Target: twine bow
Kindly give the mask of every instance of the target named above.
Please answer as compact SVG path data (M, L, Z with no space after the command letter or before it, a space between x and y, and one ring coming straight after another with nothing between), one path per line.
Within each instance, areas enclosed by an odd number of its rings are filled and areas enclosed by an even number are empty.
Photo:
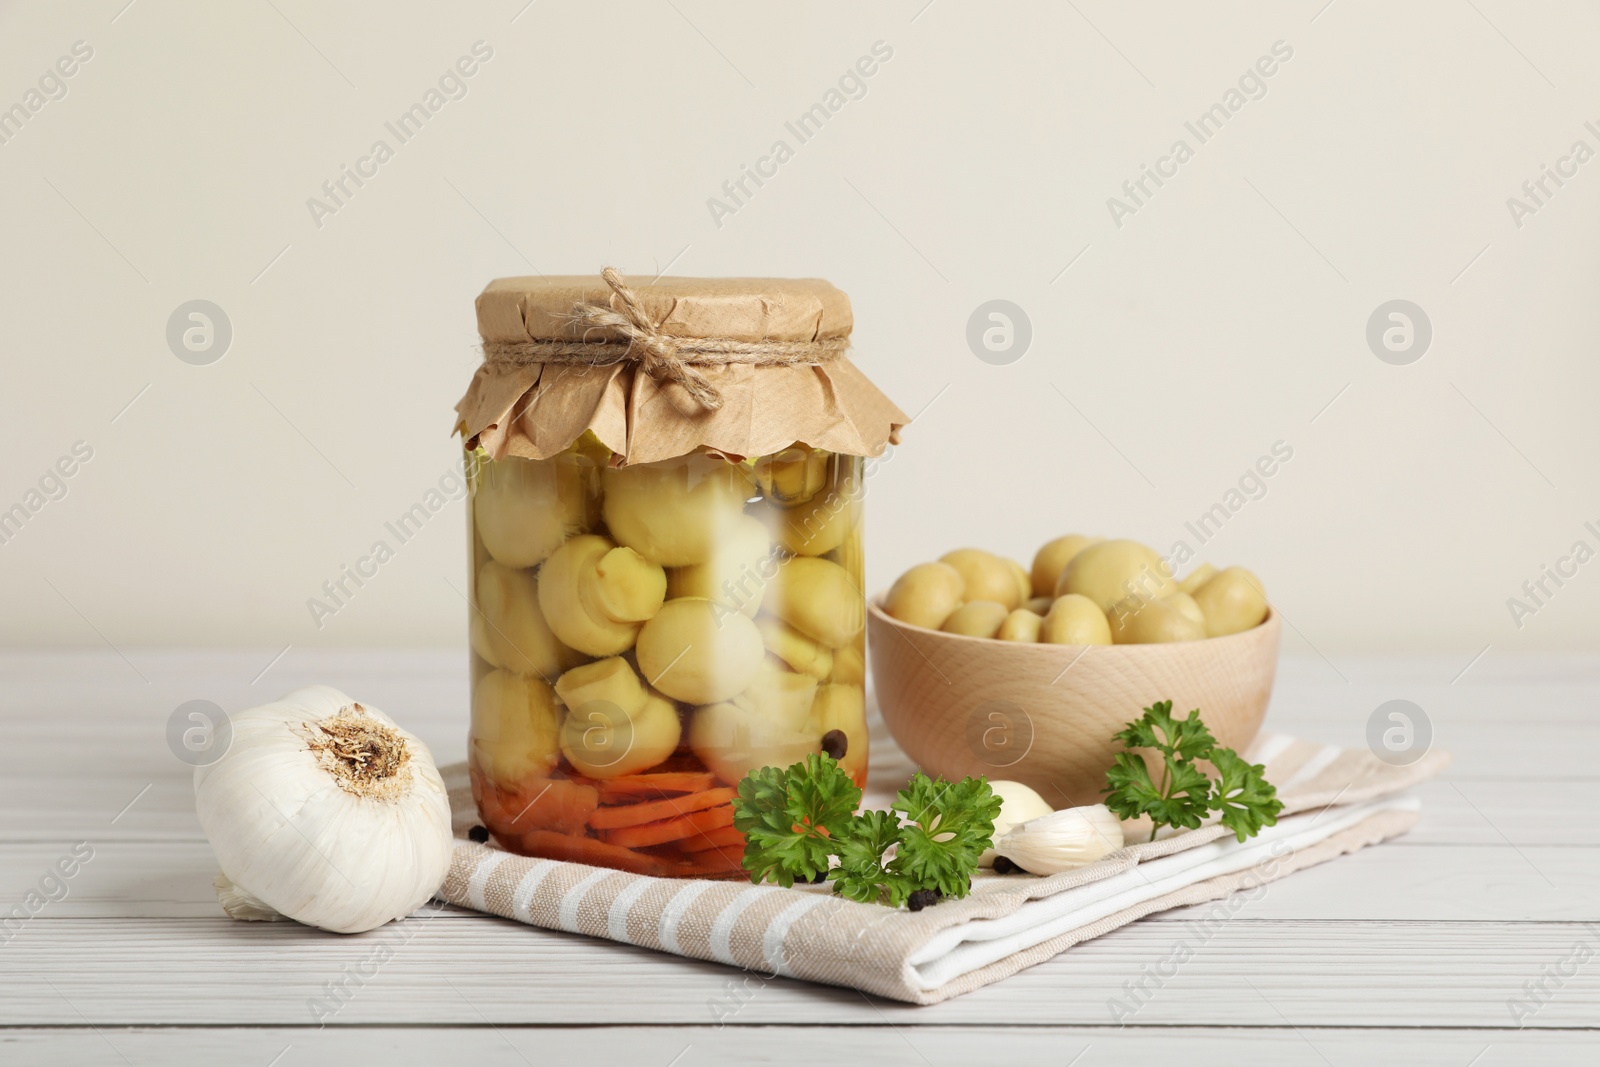
M627 285L618 271L608 266L600 274L622 306L618 311L607 304L579 302L572 309L571 322L584 331L585 340L537 340L484 342L485 362L513 365L546 364L600 366L633 359L654 379L676 382L702 407L715 411L724 404L721 393L697 367L742 364L765 366L819 365L842 354L849 345L848 338L829 338L805 341L740 341L727 338L678 337L662 332L660 324L652 320L637 292ZM589 341L586 334L596 328L623 334L624 341L609 337Z

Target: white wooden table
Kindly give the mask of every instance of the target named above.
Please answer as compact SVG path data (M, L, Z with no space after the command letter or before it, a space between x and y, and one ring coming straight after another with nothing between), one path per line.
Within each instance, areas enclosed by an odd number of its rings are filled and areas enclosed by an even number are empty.
M181 702L200 697L237 710L302 684L325 681L382 708L427 739L442 763L464 755L465 659L459 653L316 653L263 651L184 653L129 650L113 653L0 653L0 911L9 912L78 841L95 852L57 899L0 943L0 1064L335 1064L392 1062L698 1064L828 1062L1129 1064L1133 1063L1542 1065L1600 1063L1600 801L1600 659L1484 657L1452 683L1472 654L1384 661L1285 661L1270 720L1274 728L1348 746L1362 744L1371 710L1392 696L1414 700L1431 716L1436 744L1456 754L1448 778L1424 787L1425 818L1408 837L1277 882L1214 933L1124 1028L1112 1025L1106 1002L1172 950L1194 917L1178 910L1130 926L980 992L926 1009L870 999L850 991L749 976L716 966L453 911L422 923L324 1028L316 1028L307 1002L370 957L380 932L347 939L287 924L242 924L223 917L209 888L214 865L193 813L189 770L166 747L166 719ZM1541 980L1546 988L1517 1027L1512 1001Z

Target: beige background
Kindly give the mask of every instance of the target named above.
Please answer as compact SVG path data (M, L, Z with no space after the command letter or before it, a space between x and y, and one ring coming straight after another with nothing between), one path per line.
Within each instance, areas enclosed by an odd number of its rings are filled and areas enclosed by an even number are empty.
M464 514L452 501L319 631L305 603L377 539L451 467L450 410L475 365L472 297L490 277L532 271L824 275L855 299L859 364L917 421L869 491L869 578L881 588L904 566L970 542L1026 558L1045 537L1074 530L1135 536L1167 549L1278 440L1294 455L1203 549L1204 558L1253 567L1288 620L1287 651L1330 659L1355 650L1425 649L1474 654L1593 645L1600 616L1600 562L1589 562L1518 629L1505 602L1580 539L1600 549L1595 404L1600 159L1589 162L1518 228L1505 201L1600 126L1600 11L1580 2L1143 4L808 4L780 20L772 6L701 2L429 4L104 2L0 5L0 109L19 102L78 40L94 54L0 149L1 245L0 511L17 503L78 440L94 454L0 551L0 642L36 645L464 645ZM1418 303L1433 322L1432 347L1408 367L1381 363L1364 338L1374 308L1397 297ZM1003 367L978 360L965 340L973 309L997 297L1024 308L1034 335L1023 358ZM167 317L192 298L222 306L234 337L221 361L193 367L168 350ZM1185 130L1279 40L1294 53L1208 144ZM881 40L893 54L807 144L784 129ZM403 146L385 129L480 40L493 55ZM1119 228L1106 203L1181 136L1196 154ZM336 213L314 222L306 201L383 137L396 152ZM795 153L736 213L715 220L706 202L783 137Z

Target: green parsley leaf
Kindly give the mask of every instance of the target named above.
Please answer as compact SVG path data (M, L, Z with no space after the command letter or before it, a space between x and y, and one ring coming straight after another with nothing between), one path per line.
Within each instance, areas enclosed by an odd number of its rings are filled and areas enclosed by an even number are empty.
M899 848L892 867L911 878L918 888L935 889L948 898L966 896L981 853L992 845L993 824L1001 803L984 778L965 778L956 783L930 779L919 771L897 795L894 807L911 821L901 828Z
M1197 828L1212 811L1220 813L1220 823L1233 831L1241 842L1275 822L1282 805L1276 798L1275 788L1265 780L1263 765L1251 765L1230 749L1218 747L1212 734L1201 721L1198 708L1179 720L1171 714L1171 701L1162 701L1144 709L1144 715L1113 736L1131 749L1150 749L1159 755L1161 764L1160 782L1152 780L1146 762L1135 750L1118 754L1107 774L1106 805L1123 820L1148 816L1152 823L1151 841L1162 826L1183 829ZM1215 785L1197 764L1208 760L1220 775Z
M836 892L849 899L864 903L883 902L895 907L902 905L917 887L909 877L892 869L892 860L885 855L900 842L899 818L891 811L868 811L852 819L846 831L835 840L840 864L829 873Z
M1230 749L1216 748L1208 756L1220 774L1210 806L1221 812L1220 823L1233 831L1240 842L1258 833L1262 827L1274 825L1283 806L1276 796L1275 788L1264 779L1264 765L1249 763Z
M932 780L919 771L897 796L893 810L854 813L862 794L833 758L819 753L784 769L768 767L753 771L740 782L733 804L735 827L747 836L743 864L754 883L770 880L788 888L798 880L813 882L825 874L841 896L864 903L881 902L898 908L917 890L936 890L946 897L966 896L981 853L990 846L1000 801L983 778L968 778L956 783Z
M1209 811L1210 780L1192 764L1166 757L1165 784L1160 788L1152 781L1146 763L1137 753L1119 753L1107 776L1111 791L1105 803L1118 817L1127 820L1148 814L1154 824L1190 829L1199 827Z
M1153 748L1167 757L1185 761L1201 760L1215 745L1215 739L1200 719L1198 709L1194 709L1182 720L1176 719L1171 715L1172 702L1168 699L1144 709L1144 717L1125 726L1113 739L1122 741L1130 748Z
M847 834L862 793L832 758L818 753L786 769L767 767L753 771L740 782L737 795L732 802L735 827L747 836L743 865L755 884L769 879L784 887L792 886L797 878L810 882L828 871L836 839Z

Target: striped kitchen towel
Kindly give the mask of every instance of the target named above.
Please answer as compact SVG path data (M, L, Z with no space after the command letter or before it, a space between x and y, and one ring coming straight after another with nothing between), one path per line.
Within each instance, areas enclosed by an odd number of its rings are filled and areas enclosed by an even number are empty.
M1364 749L1342 749L1277 734L1261 734L1248 751L1249 760L1264 764L1286 807L1277 824L1242 844L1216 824L1126 847L1089 866L1050 877L980 873L967 899L946 901L917 913L844 900L825 885L785 888L732 881L665 879L566 862L525 858L464 839L476 820L463 764L445 768L459 843L439 898L450 903L549 929L574 932L755 971L848 987L903 1001L928 1005L982 987L1150 913L1221 898L1404 833L1419 818L1419 801L1399 794L1445 768L1449 754L1434 750L1408 766L1392 766ZM874 733L867 806L884 806L911 769L891 741ZM1130 842L1148 836L1148 824L1125 824Z

